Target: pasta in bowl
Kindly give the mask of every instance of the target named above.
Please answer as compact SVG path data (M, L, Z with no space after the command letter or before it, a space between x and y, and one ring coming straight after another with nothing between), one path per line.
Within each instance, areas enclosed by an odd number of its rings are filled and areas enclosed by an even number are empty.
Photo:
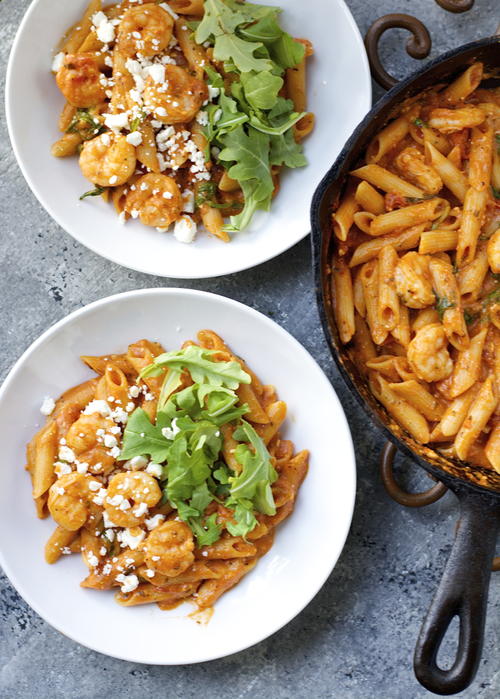
M282 167L303 167L306 163L300 143L312 130L315 116L306 110L306 58L314 53L310 41L296 40L280 28L277 19L280 9L230 0L174 0L171 4L128 0L103 7L101 0L91 0L81 19L66 32L53 63L57 85L66 101L58 123L64 135L51 147L54 157L66 157L78 153L81 173L96 186L80 197L100 195L111 200L121 221L137 217L142 224L166 233L173 224L174 237L180 242L192 243L201 220L208 232L227 243L230 235L248 226L256 209L268 210L279 187L279 174ZM223 216L230 216L230 224L225 224Z
M186 342L181 350L167 352L157 343L143 340L130 344L125 354L81 358L99 376L64 392L55 403L48 398L41 409L51 417L27 447L27 469L32 477L34 502L39 518L50 514L57 524L45 547L45 560L52 565L63 555L80 551L90 571L81 586L98 590L121 588L115 599L124 606L153 603L167 610L189 599L201 610L211 608L222 594L236 584L272 546L275 527L291 514L300 485L308 470L308 451L294 452L294 443L280 438L279 430L286 413L286 404L278 399L273 386L263 384L213 331L199 331L198 343Z
M52 217L66 232L92 251L120 265L158 276L180 278L203 278L229 274L261 264L288 249L304 237L309 230L308 206L315 187L351 131L370 107L371 85L368 64L359 32L343 0L319 0L314 14L301 0L288 0L277 21L288 35L308 37L314 47L314 55L307 59L307 109L316 115L315 128L302 143L308 167L283 168L279 193L274 197L269 211L257 210L246 230L233 234L230 244L223 244L216 236L200 231L193 245L180 244L172 233L162 233L131 216L123 226L111 202L97 196L79 201L80 196L93 188L78 166L78 155L54 159L50 153L53 144L63 136L56 121L65 103L51 68L54 51L68 26L76 25L89 3L81 0L56 5L50 0L34 0L26 13L12 48L6 79L6 109L8 129L16 159L33 193ZM72 126L86 135L91 135L91 123L85 121ZM199 194L213 202L213 184ZM215 189L216 203L223 203L225 195ZM121 185L109 187L108 198L119 189ZM213 111L215 103L211 102L201 109ZM198 227L199 218L188 212L181 212L192 217ZM223 215L231 212L226 208L216 209ZM158 193L162 206L169 202ZM130 209L137 210L136 202L131 200ZM268 175L263 187L269 191ZM107 78L113 68L106 65ZM122 128L122 135L129 135L129 130ZM181 183L181 195L187 188ZM316 22L319 13L324 21ZM205 128L195 121L196 128Z
M331 572L341 552L350 525L355 495L355 470L353 449L345 416L328 379L305 349L278 325L253 309L226 298L198 291L178 289L153 289L130 292L104 299L71 314L41 336L19 360L0 389L0 428L6 467L0 470L0 525L10 532L0 543L0 562L8 578L30 606L57 630L92 649L123 659L151 664L178 664L200 662L234 653L260 641L284 626L312 599ZM92 393L100 379L79 356L113 357L113 353L123 352L134 338L146 338L176 352L184 338L195 338L201 327L211 327L246 364L245 373L276 385L279 395L276 418L282 419L285 400L288 412L279 429L285 448L311 446L309 470L296 498L293 513L278 525L272 546L259 558L270 538L253 539L260 531L255 527L235 548L248 555L233 559L230 568L247 569L240 582L220 596L208 624L210 609L197 611L196 598L170 610L160 610L157 604L124 605L113 602L116 592L123 603L138 598L143 583L138 568L146 572L147 563L115 574L138 577L137 588L126 592L119 588L136 584L134 579L121 579L106 590L80 586L86 568L80 554L62 554L55 565L47 565L43 550L57 528L51 517L38 518L25 471L25 446L44 425L41 403L50 423L59 411L48 398L64 394L72 401L67 387L93 384L82 400L102 400ZM120 518L138 509L144 534L140 547L152 532L144 522L153 518L166 503L151 504L158 492L152 485L153 499L138 505L128 496L131 507L119 510L122 479L152 477L161 488L161 476L146 472L147 465L137 471L117 468L115 474L103 474L113 463L113 436L121 450L124 438L114 428L125 426L93 411L103 405L95 402L84 417L79 409L71 415L67 406L57 420L66 412L69 443L55 447L72 449L76 460L89 464L84 476L92 497L99 497L98 480L109 490L109 480L119 475L107 495L113 502L92 505L92 514L111 506L121 520L112 543L118 553L128 551L127 559L140 554L139 548L122 547L116 534L127 529L133 537L136 522ZM106 442L87 449L103 453L101 474L94 472L97 459L83 458L86 430L69 429L79 416L90 423L103 419ZM189 524L188 542L192 538L196 567L222 569L224 559L204 557ZM85 495L83 508L71 522L61 519L69 539L77 533L77 528L91 506ZM63 474L68 466L58 466L62 476L70 477L69 492L80 487L76 461L54 459L70 466L72 473ZM277 512L291 493L279 492L271 470L267 471ZM91 566L98 558L97 576L102 575L106 558L101 548L89 552ZM64 545L55 535L47 549L49 557L58 557ZM152 409L143 391L129 401L146 410ZM59 517L58 500L66 495L54 490L52 508ZM118 368L130 376L129 390L134 385L134 373L121 363ZM222 506L223 492L219 493L209 509ZM204 546L218 546L228 537L225 529L220 539ZM251 509L256 519L276 517ZM86 524L67 549L76 547ZM214 434L208 445L218 446L218 437ZM64 449L61 456L72 460L72 454ZM324 538L329 546L312 546ZM219 523L210 521L212 535ZM274 460L271 441L266 448ZM102 371L96 359L88 361ZM252 384L241 384L247 393ZM164 523L174 518L165 513Z

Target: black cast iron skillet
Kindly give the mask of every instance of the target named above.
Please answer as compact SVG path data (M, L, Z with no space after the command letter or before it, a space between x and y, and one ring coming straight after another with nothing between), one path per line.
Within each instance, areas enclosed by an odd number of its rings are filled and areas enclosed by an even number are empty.
M332 307L330 265L334 244L331 222L332 209L338 202L349 172L361 158L369 142L397 112L403 101L436 84L449 82L473 62L479 60L498 75L500 71L500 38L493 37L471 43L443 55L390 90L376 105L356 129L336 161L317 188L311 205L312 246L317 300L323 328L333 357L344 380L369 418L393 444L451 490L460 500L460 517L453 546L440 583L420 632L414 656L414 671L421 684L436 694L453 694L466 688L474 678L481 655L490 573L500 521L500 474L472 465L446 458L431 449L417 444L386 412L369 391L365 381L339 341ZM437 655L442 641L451 621L456 615L459 619L459 640L455 661L450 669L441 669L437 663ZM497 77L484 84L491 87L500 84Z

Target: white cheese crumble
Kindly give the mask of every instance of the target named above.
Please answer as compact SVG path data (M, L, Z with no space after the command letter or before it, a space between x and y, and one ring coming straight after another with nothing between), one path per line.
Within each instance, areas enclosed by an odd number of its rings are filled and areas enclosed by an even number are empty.
M99 491L101 487L101 483L98 481L93 480L95 481L90 481L88 486L91 491Z
M129 396L135 398L136 398L139 396L140 390L139 386L135 385L129 387Z
M75 455L72 449L64 445L59 448L58 458L62 461L68 462L69 463L73 463L75 460Z
M104 12L98 10L92 17L92 22L96 30L97 37L102 43L107 44L113 41L115 37L115 29L113 24L109 21Z
M137 471L143 469L148 463L148 459L144 456L135 456L123 464L123 467L127 470Z
M55 407L55 403L54 399L48 396L46 396L43 400L43 401L40 407L40 412L44 415L49 416L53 411Z
M88 563L93 567L97 567L99 563L99 559L92 553L88 553L87 556Z
M104 114L104 122L107 127L114 131L118 131L124 128L129 128L128 117L126 113L120 113L116 114Z
M177 424L177 417L172 420L171 426L170 428L166 427L162 429L162 435L167 439L171 440L181 431Z
M142 135L139 131L135 131L130 133L126 136L126 141L130 144L136 147L140 145L142 142Z
M220 88L209 85L208 88L208 92L209 100L212 101L212 100L217 98L220 94Z
M154 529L161 524L165 520L165 516L161 514L157 514L152 517L145 520L145 524L148 530L150 531Z
M126 575L121 573L114 579L120 584L120 588L123 593L128 593L134 590L138 587L139 583L138 577L134 574Z
M92 400L85 408L83 412L84 415L91 415L97 413L104 417L109 416L111 411L109 406L106 401L102 400Z
M161 477L162 473L162 468L160 464L155 463L151 463L147 466L146 471L147 473L158 478Z
M174 236L179 242L186 243L192 243L196 237L197 229L197 223L188 215L184 215L174 223Z
M163 2L158 5L161 7L173 17L176 21L179 17L166 2Z
M133 533L130 529L124 529L118 533L117 537L123 547L128 547L132 550L136 550L145 537L145 532L139 529L139 534L135 535Z
M160 64L153 64L146 69L148 74L155 83L165 83L165 67Z
M138 505L133 511L134 516L139 518L140 517L147 513L148 509L148 508L147 504L143 502Z
M117 446L117 440L115 436L111 434L105 434L103 440L106 447L111 449L113 447Z
M51 68L52 72L53 72L57 73L64 63L65 56L65 52L60 52L55 55L53 59Z
M116 175L112 175L109 179L109 184L111 185L115 185L117 183L118 177Z
M195 207L195 196L193 191L189 190L185 190L182 192L183 212L190 213L194 213Z

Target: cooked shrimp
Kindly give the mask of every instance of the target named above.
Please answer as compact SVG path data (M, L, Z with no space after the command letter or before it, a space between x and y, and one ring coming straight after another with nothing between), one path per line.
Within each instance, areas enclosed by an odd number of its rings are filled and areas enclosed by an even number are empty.
M129 528L136 526L142 522L148 513L148 508L155 506L161 498L162 494L157 482L151 475L140 471L132 472L118 473L111 478L108 487L107 497L104 505L107 513L115 525Z
M165 67L165 81L156 82L152 76L147 77L144 95L144 103L146 108L153 112L156 119L169 124L187 122L193 119L208 96L207 86L204 82L192 76L183 68L168 63Z
M152 3L148 3L143 5L130 8L124 14L118 29L117 45L120 52L129 57L139 54L143 56L150 57L162 52L168 45L171 39L174 21L171 15L162 8Z
M451 374L453 367L453 363L447 348L448 341L443 326L439 323L434 323L423 327L419 330L413 340L409 343L407 356L411 367L420 379L429 382L439 381L446 378Z
M395 277L396 289L404 304L410 308L422 309L435 303L435 296L433 291L431 277L429 271L429 257L413 251L408 253L399 259L395 271Z
M56 523L70 531L74 531L83 526L91 514L90 509L90 502L93 494L89 487L91 477L77 472L73 472L62 476L49 489L48 507L51 514Z
M148 173L135 182L135 189L129 191L126 197L124 208L133 218L139 218L144 225L166 228L180 217L182 206L182 197L178 186L174 179L164 174Z
M89 415L81 414L77 420L70 427L66 435L66 441L68 446L78 455L103 443L103 439L99 437L98 430L103 430L113 436L115 435L109 431L117 425L109 418L105 418L98 414L94 413Z
M149 568L168 577L174 577L180 574L190 567L194 560L193 550L194 546L193 536L190 529L185 523L178 521L168 521L153 530L146 540L145 545L145 561Z
M68 102L75 107L86 108L97 105L106 99L105 87L101 82L103 75L93 54L84 53L76 55L67 54L63 63L56 76L57 85Z
M108 133L104 133L85 143L82 150L79 161L80 167L85 177L95 184L103 187L123 185L134 173L136 164L136 154L135 147L128 143L125 136Z

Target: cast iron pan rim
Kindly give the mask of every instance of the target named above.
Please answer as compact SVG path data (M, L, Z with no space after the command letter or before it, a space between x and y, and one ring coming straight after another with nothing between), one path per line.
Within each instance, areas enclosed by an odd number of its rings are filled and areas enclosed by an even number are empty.
M458 495L461 490L472 490L480 494L500 498L500 493L483 486L472 483L458 476L454 476L428 462L416 453L384 424L358 390L342 363L337 349L333 344L323 298L321 254L322 232L320 222L320 207L327 190L336 179L353 147L363 133L368 130L373 120L388 106L397 103L397 98L410 86L433 71L436 67L450 59L472 50L500 43L500 37L493 36L466 44L443 54L434 59L424 67L398 83L385 94L367 114L355 129L332 166L322 179L314 193L311 205L311 242L317 307L323 330L333 359L345 383L367 416L383 435L408 457L416 462Z

